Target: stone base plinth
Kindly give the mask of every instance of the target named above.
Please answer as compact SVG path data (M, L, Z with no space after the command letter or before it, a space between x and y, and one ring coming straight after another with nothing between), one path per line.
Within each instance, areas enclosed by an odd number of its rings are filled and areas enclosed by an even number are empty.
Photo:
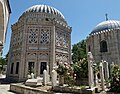
M75 87L77 88L73 87L61 86L55 86L54 88L53 86L53 91L58 92L64 92L78 94L95 94L95 87L90 89L88 88L79 88Z
M25 83L25 85L29 86L38 87L36 86L41 86L42 84L41 80L39 79L28 79Z
M15 92L17 94L50 94L47 90L43 90L31 87L19 84L11 84L10 87L10 91Z

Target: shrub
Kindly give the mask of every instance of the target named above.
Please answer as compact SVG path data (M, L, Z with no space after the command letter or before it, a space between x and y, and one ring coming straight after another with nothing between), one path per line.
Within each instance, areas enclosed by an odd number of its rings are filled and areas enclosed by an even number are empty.
M63 75L64 76L67 72L67 71L69 68L67 63L59 63L57 70L56 70L59 75Z
M65 84L66 82L69 86L73 86L75 84L76 74L75 75L73 69L72 65L71 65L67 63L59 63L57 70L56 70L59 75L64 76Z
M78 62L77 61L74 65L73 63L74 72L77 76L76 75L77 79L86 78L88 78L88 64L87 59L84 58L82 59Z
M113 92L120 93L120 67L116 64L112 64L111 69L111 76L109 80L110 86L110 91Z

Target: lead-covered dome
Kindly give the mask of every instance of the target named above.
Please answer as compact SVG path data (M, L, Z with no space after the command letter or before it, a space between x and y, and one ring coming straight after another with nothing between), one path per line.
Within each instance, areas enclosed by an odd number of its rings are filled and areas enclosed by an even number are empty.
M27 9L24 13L30 12L34 12L47 13L53 14L57 16L62 17L64 20L64 17L62 13L58 10L50 6L46 5L35 5Z
M116 29L120 29L120 21L112 20L107 20L109 21L105 21L100 23L92 30L91 34L99 32L106 30Z

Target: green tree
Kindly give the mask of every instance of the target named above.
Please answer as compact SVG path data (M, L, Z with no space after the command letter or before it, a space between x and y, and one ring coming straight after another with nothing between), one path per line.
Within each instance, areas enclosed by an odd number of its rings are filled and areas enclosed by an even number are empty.
M110 87L109 87L111 92L114 92L118 94L120 93L120 66L116 64L112 64L111 67L111 77L109 79Z
M7 63L5 58L1 57L0 58L0 71L1 73L3 69L3 65L6 65Z
M8 62L8 58L9 52L5 55L6 64Z
M80 61L80 59L87 58L86 49L86 40L83 40L79 42L78 43L73 45L72 52L73 53L72 58L73 63Z

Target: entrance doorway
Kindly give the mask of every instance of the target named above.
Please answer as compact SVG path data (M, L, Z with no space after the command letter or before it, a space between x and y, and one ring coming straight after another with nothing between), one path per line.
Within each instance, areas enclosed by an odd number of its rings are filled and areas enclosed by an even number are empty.
M47 62L41 62L40 69L40 74L43 74L43 71L46 70L47 70Z
M34 73L34 62L28 62L28 70L29 74Z

